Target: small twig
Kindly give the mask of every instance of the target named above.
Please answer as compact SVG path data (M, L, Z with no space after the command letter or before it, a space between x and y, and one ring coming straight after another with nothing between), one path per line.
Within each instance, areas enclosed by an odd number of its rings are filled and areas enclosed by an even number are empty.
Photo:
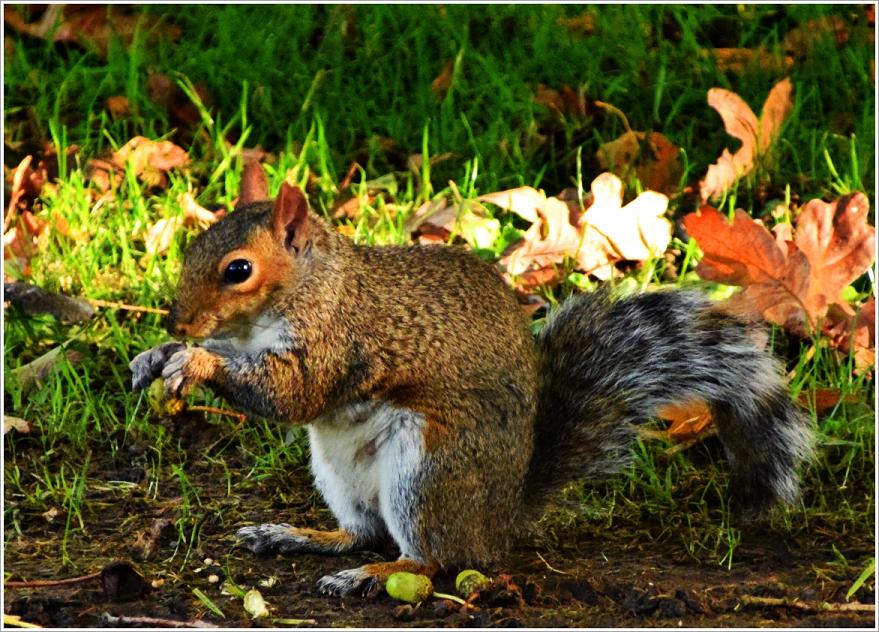
M202 628L218 628L216 624L211 623L196 619L184 621L146 616L114 616L105 612L102 616L103 621L107 624L112 625L130 625L181 628L185 627Z
M207 406L196 405L194 406L189 406L187 410L191 411L211 413L234 417L238 419L242 425L247 419L247 415L236 411Z
M343 179L339 186L339 191L344 191L351 183L359 165L356 161L353 161L350 166Z
M628 134L634 134L634 133L624 113L613 105L599 100L593 102L595 106L602 108L618 116L621 120Z
M102 572L98 571L87 575L72 578L52 580L8 580L4 582L4 588L31 588L48 587L86 582L95 580L101 577Z
M147 307L132 305L111 301L106 301L98 299L86 299L89 304L98 307L104 307L129 311L154 313L156 314L165 315L169 313L166 309Z
M677 454L686 450L702 442L707 438L718 434L716 427L712 426L699 433L694 437L670 447L660 453L660 456L665 459L669 459Z
M795 598L791 599L784 598L764 597L745 595L740 598L742 605L748 605L774 607L788 607L810 612L843 612L847 611L862 612L875 612L875 604L853 603L804 602Z
M541 554L540 552L536 552L538 557L544 564L548 569L556 573L564 575L570 575L570 573L563 571L557 569L550 565Z

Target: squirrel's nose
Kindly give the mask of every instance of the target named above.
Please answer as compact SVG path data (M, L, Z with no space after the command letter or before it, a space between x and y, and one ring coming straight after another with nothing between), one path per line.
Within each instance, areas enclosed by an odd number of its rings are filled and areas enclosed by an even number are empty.
M171 306L171 307L164 320L165 329L173 336L178 336L184 334L179 324L179 309L176 303Z

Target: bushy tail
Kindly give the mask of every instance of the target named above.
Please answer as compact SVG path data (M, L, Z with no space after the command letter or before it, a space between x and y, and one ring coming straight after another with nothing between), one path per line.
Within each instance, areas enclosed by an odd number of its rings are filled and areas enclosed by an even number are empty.
M612 473L628 462L637 424L655 418L658 410L669 404L698 401L708 404L732 469L730 500L737 513L750 517L762 514L779 499L792 503L798 496L798 468L812 451L813 435L807 416L792 402L777 361L755 340L754 330L738 318L720 310L699 293L677 291L648 293L612 301L606 291L572 297L551 317L538 339L541 356L541 385L534 450L525 487L526 506L540 507L551 493L576 478L596 478Z

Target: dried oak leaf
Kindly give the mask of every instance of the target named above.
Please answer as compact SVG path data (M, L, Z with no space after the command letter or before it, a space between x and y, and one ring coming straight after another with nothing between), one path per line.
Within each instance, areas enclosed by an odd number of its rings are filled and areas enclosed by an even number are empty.
M167 187L167 178L166 173L172 169L182 167L189 164L189 157L186 151L170 141L154 141L141 136L136 136L113 154L110 160L96 159L91 160L89 177L101 190L106 191L121 180L121 173L128 164L139 179L151 187Z
M568 258L575 261L576 269L603 279L611 277L616 262L622 260L639 261L662 254L670 241L672 226L664 216L668 202L667 196L648 190L623 207L622 180L610 173L602 173L591 183L591 205L584 213L556 197L546 198L543 193L527 187L504 191L480 197L480 201L489 201L510 210L533 222L521 241L511 246L500 261L508 278L519 277L519 289L558 282L558 265Z
M542 84L537 84L533 98L534 102L547 108L557 116L566 117L577 117L584 118L592 115L593 105L583 94L576 91L566 84L559 91Z
M416 231L422 243L446 242L453 234L461 237L473 248L491 248L500 234L500 222L493 218L487 217L483 208L472 200L462 200L458 202L442 197L425 203L417 210L407 225L412 233Z
M811 266L808 302L820 315L829 303L837 303L845 308L849 307L841 297L843 289L864 273L873 261L875 254L875 228L867 223L870 202L863 193L859 192L842 197L830 204L816 198L806 203L796 218L795 244L808 260Z
M737 210L733 222L729 224L723 215L712 207L703 206L699 212L684 216L684 224L689 235L696 239L704 255L697 268L697 272L703 279L744 287L742 294L767 320L783 325L799 323L809 310L806 301L809 285L809 261L791 242L786 242L787 250L783 250L766 228L755 222L745 211Z
M792 96L793 86L789 79L784 79L773 87L764 103L759 121L748 105L736 93L720 88L713 88L708 91L708 104L721 115L726 132L741 141L742 146L733 154L726 148L716 163L710 166L705 177L700 183L701 198L703 202L722 195L726 191L741 177L752 171L759 158L763 157L774 142L785 119L793 107Z
M645 191L627 205L622 206L623 190L621 179L610 173L603 173L594 179L591 185L592 203L579 221L584 233L584 245L578 256L579 269L588 273L597 262L602 267L595 255L602 256L601 249L611 260L622 260L641 261L661 255L665 250L671 238L673 225L664 217L668 204L668 197L655 191ZM597 232L609 245L609 249L598 246L600 241L592 232ZM587 251L589 244L594 244L592 252Z
M657 132L633 132L629 131L613 141L602 144L597 151L596 156L602 168L611 171L625 180L633 173L637 176L644 188L669 194L676 190L682 173L682 167L679 149L668 138Z
M709 280L744 287L741 296L769 321L784 326L800 336L813 332L827 313L830 305L851 316L852 310L841 298L841 291L872 264L875 250L875 229L867 223L868 201L862 193L854 193L828 204L818 200L809 201L798 216L793 240L789 240L790 229L776 231L775 236L739 209L731 225L715 208L704 206L697 212L684 217L685 230L700 243L704 256L696 270L699 275Z

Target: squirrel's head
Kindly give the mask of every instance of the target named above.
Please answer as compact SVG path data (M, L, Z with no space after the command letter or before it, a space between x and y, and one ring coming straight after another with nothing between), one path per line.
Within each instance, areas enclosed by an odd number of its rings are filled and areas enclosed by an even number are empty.
M166 326L172 335L200 339L246 336L257 317L263 313L273 296L296 282L299 276L306 273L316 245L326 240L318 217L310 217L307 200L301 190L284 183L275 201L256 201L265 198L245 189L249 178L245 174L238 208L193 240L185 253L183 270Z

